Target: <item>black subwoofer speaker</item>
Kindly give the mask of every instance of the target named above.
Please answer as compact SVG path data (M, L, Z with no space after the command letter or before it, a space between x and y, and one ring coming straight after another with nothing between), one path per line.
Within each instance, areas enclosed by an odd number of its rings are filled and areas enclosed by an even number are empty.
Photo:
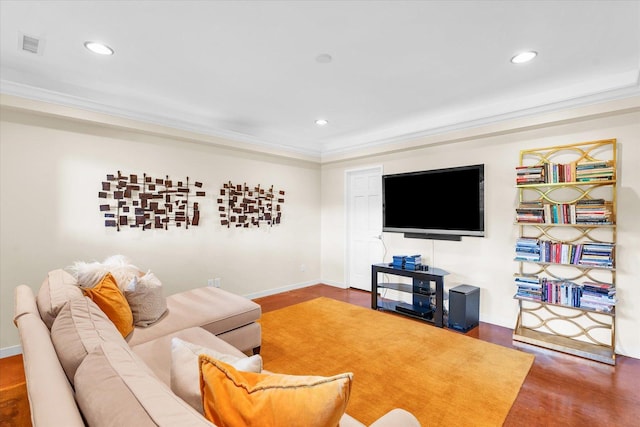
M469 285L460 285L449 290L449 307L448 326L450 328L465 332L471 329L479 324L479 304L480 288Z

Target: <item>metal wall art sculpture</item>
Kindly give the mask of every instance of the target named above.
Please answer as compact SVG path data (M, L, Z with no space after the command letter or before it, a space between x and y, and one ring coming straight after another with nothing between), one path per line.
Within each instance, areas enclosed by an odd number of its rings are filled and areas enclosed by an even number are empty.
M246 183L236 185L230 181L222 185L217 201L219 205L219 210L221 225L226 226L229 228L233 226L246 228L253 227L260 227L261 224L271 226L276 225L281 223L285 191L275 191L273 185L268 188L263 188L259 185L254 187L249 187Z
M190 183L189 178L184 181L173 181L167 176L163 178L154 178L145 174L141 176L134 174L122 174L119 170L116 174L108 174L102 184L102 190L98 193L98 197L107 203L100 204L100 211L104 213L105 227L115 227L119 232L123 227L138 228L142 230L159 229L167 230L170 225L187 228L198 225L200 220L199 203L190 201L190 197L205 197L205 191L201 191L202 183L198 182Z

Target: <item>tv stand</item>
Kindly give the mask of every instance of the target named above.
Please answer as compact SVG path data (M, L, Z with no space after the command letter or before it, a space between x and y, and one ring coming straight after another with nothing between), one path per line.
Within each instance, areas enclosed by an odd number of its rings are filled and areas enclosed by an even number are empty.
M439 268L430 267L424 270L412 270L395 268L386 263L372 265L371 282L371 309L392 311L431 323L438 327L444 327L443 312L444 277L449 273ZM378 289L390 289L395 291L412 295L412 304L387 298L380 298ZM385 274L412 278L412 283L379 283L378 274Z

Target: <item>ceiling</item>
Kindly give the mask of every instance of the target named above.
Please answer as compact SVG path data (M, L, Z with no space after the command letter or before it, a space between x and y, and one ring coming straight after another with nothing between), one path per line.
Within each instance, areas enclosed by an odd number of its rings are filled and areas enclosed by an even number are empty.
M14 1L0 0L0 89L2 93L74 107L268 147L319 157L511 118L640 94L638 82L640 66L640 1ZM114 56L99 56L83 48L84 41L101 40L116 50ZM510 57L523 50L537 50L539 56L528 64L511 64ZM38 54L22 50L23 34L40 40ZM319 128L313 121L324 117L329 123ZM330 55L331 62L318 61L319 55Z

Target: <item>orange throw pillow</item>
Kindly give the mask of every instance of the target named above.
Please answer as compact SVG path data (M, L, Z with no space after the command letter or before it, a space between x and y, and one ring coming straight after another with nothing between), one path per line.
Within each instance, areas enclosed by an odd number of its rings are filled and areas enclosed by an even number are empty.
M200 386L205 417L219 427L278 427L282 426L295 427L336 427L345 411L350 396L353 373L346 373L330 377L312 376L300 376L244 372L238 371L230 365L205 355L199 355L200 375Z
M119 289L116 281L111 273L107 273L98 284L91 288L82 288L84 294L96 303L98 306L114 324L124 338L134 330L132 311L125 297Z

